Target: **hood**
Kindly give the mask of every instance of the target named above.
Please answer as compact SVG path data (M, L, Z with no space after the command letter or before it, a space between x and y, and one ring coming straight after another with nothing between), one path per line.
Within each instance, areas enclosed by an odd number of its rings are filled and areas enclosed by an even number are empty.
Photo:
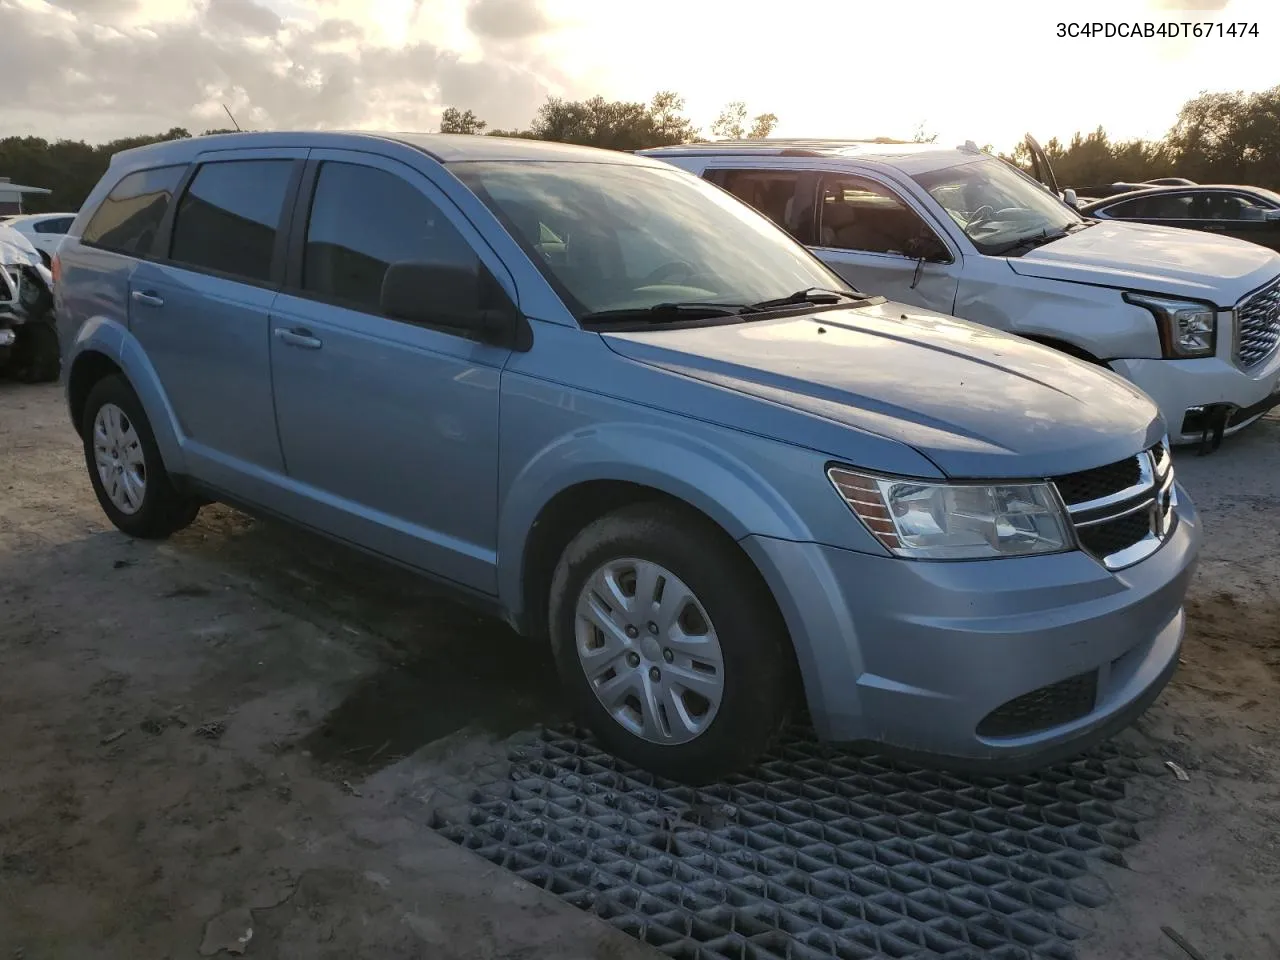
M938 314L890 303L768 320L602 335L611 350L630 359L910 445L950 477L1049 477L1118 461L1158 441L1165 429L1153 401L1111 372L1014 336ZM885 469L859 460L856 434L851 434L847 450L822 450L868 470ZM774 439L813 447L801 433ZM705 409L685 412L714 421Z
M1126 222L1102 221L1032 251L1025 256L1007 259L1010 266L1019 275L1149 292L1207 301L1225 309L1234 306L1244 295L1280 275L1280 254L1252 243L1207 232Z
M43 260L31 242L15 229L0 224L0 265L42 264Z

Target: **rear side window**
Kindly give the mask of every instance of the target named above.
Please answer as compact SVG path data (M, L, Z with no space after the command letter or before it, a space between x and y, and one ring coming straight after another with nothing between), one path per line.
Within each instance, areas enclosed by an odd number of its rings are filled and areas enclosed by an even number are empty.
M320 167L306 235L302 282L304 291L369 313L380 313L381 286L389 264L398 261L424 261L467 264L476 262L476 253L437 207L425 195L402 178L381 169L339 162L325 162Z
M34 228L35 233L50 234L65 234L68 230L73 222L74 218L70 217L63 217L39 221L35 223Z
M173 231L170 258L174 262L258 282L269 282L278 228L295 161L286 159L274 160L218 161L202 165L179 203Z
M184 164L134 172L124 177L111 191L93 215L83 232L81 239L83 243L126 254L145 257L151 255L153 243L161 223L168 210L178 184L186 169Z
M812 243L813 198L809 193L813 182L798 171L752 169L748 170L718 170L709 172L707 176L726 190L764 214L803 243Z

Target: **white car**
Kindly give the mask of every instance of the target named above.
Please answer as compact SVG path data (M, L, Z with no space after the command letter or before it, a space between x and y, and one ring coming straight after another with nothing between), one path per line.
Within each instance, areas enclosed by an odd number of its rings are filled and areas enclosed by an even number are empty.
M0 218L0 224L17 231L23 235L39 253L45 266L49 266L53 256L77 215L73 213L43 213L41 214L21 214Z
M1212 234L1135 223L1087 220L1038 181L970 144L957 148L884 142L760 140L683 145L639 151L711 180L776 221L858 289L1018 334L1114 370L1150 395L1159 404L1174 442L1216 441L1243 427L1280 402L1280 254L1257 245Z

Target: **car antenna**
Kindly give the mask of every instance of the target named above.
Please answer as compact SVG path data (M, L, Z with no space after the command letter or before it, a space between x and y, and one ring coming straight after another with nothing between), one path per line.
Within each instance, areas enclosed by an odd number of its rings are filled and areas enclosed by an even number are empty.
M234 117L224 102L222 105L224 109L234 126L237 132L242 132L242 131Z

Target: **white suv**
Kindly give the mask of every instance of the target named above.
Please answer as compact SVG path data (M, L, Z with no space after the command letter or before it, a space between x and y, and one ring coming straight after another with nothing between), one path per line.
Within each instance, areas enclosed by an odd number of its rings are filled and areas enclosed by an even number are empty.
M1030 176L970 145L948 150L933 145L877 142L762 140L684 145L641 151L714 182L777 221L858 289L1019 334L1112 369L1156 399L1175 442L1215 441L1243 427L1280 402L1280 255L1263 247L1213 234L1134 223L1087 220Z

